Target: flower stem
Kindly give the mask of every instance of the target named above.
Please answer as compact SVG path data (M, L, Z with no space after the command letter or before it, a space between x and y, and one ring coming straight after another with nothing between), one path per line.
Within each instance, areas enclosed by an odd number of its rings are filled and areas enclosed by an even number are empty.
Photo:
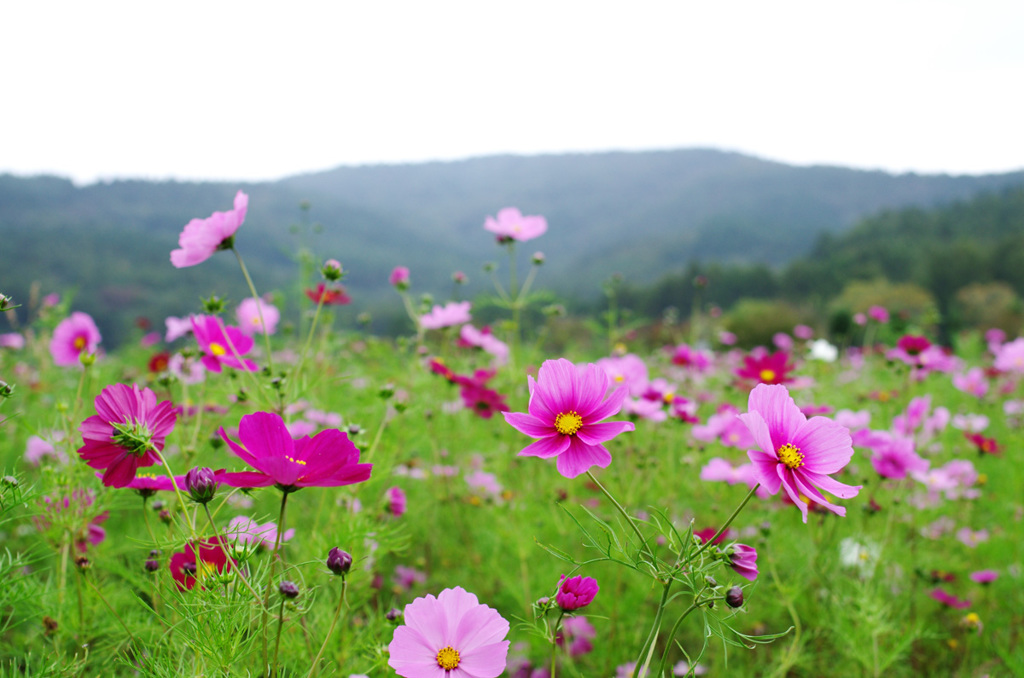
M279 517L277 538L275 540L274 551L271 558L271 568L268 576L266 592L262 603L261 626L263 631L262 635L263 663L266 668L268 659L267 618L268 608L270 593L276 571L276 566L279 560L284 560L279 550L282 536L285 530L285 514L287 499L289 492L282 490L282 499Z
M556 662L558 645L557 644L557 638L558 632L565 614L564 610L560 610L559 616L552 630L551 643L550 674L550 678L556 678L556 670L557 666Z
M170 479L181 509L185 516L185 519L191 533L193 539L197 538L194 521L187 511L187 505L172 471L165 457L162 452L154 449L161 461Z
M336 609L330 626L323 642L316 656L313 660L309 673L307 674L307 678L312 678L318 670L318 663L323 654L335 628L343 606L346 600L347 582L343 577L342 584L342 590L338 605Z
M256 302L258 316L260 320L261 327L267 353L267 365L273 373L273 366L271 348L269 336L262 312L262 303L240 254L236 248L232 247L234 253L250 290Z
M280 642L283 628L285 598L282 594L282 598L279 610L279 621L277 634L275 644L273 662L270 675L273 676L277 674Z
M291 381L297 382L302 371L307 354L317 327L323 304L325 294L320 294L318 300L316 308L309 332L305 342L298 362L293 371Z
M728 528L752 497L760 486L760 482L750 489L742 501L729 517L721 528L716 532L714 536L704 542L697 552L690 559L694 559L698 556L719 538Z
M223 536L218 534L213 517L209 509L208 503L202 504L209 521L211 527L214 533L214 538L218 543L228 562L231 563L233 559L227 550ZM259 595L251 586L245 577L243 577L239 571L236 574L237 579L241 580L252 595L255 600L259 600Z
M642 678L647 675L647 669L656 644L665 608L667 604L673 580L670 578L664 583L663 594L656 613L655 619L648 637L636 662L633 673L632 678Z
M621 505L597 479L589 469L586 473L595 484L601 491L613 504L620 513L626 520L640 541L641 546L641 550L646 550L651 558L651 563L652 567L656 567L655 556L648 546L646 540L633 519L625 510Z

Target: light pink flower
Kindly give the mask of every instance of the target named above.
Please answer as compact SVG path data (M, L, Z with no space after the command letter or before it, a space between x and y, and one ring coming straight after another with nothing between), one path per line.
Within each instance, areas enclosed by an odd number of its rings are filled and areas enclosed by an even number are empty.
M983 369L979 367L971 368L966 374L955 374L952 379L954 387L961 391L975 396L981 398L985 396L990 388Z
M269 522L261 525L250 518L242 516L237 516L230 520L225 531L225 536L238 542L250 545L273 549L278 539L278 532L277 523ZM282 544L288 541L294 536L295 529L288 529L280 537Z
M489 216L486 218L484 228L489 231L496 234L500 241L527 241L543 235L547 229L546 219L542 216L523 216L517 208L509 207L499 211L496 219Z
M248 196L239 189L234 200L234 209L226 212L215 212L206 219L192 219L184 228L179 237L179 249L173 250L170 255L171 264L177 268L194 266L206 260L218 250L231 248L233 241L233 236L246 217L248 202Z
M404 608L404 625L396 628L388 650L388 665L404 678L498 678L506 668L509 641L505 640L509 630L509 623L495 610L479 602L476 596L459 587L444 589L436 598L432 595L418 598Z
M1020 374L1024 373L1024 338L1017 338L1014 341L1000 345L995 352L994 367L1003 372L1015 373Z
M845 516L845 508L832 504L821 494L819 489L841 498L855 497L861 488L840 483L829 476L843 469L853 456L853 450L850 435L847 429L824 417L815 417L808 420L795 404L784 385L758 384L749 394L748 413L739 415L757 442L759 449L747 451L760 482L771 494L776 494L781 487L802 512L803 520L807 521L807 504L801 500L801 495L841 516Z
M249 336L253 336L257 334L262 334L263 323L265 323L267 334L275 334L280 317L280 313L278 309L267 301L250 297L243 300L236 309L236 317L238 321L240 331ZM263 320L262 324L260 317L261 312Z
M975 531L968 527L963 527L956 532L956 538L970 548L976 548L979 544L989 540L989 532L985 529Z
M867 316L879 323L883 324L888 323L890 319L890 315L887 309L881 306L875 305L870 307L867 313Z
M627 387L629 395L636 397L642 396L648 387L648 371L645 361L633 354L627 354L620 357L608 357L597 360L596 365L605 371L612 383L610 387L617 388L623 384Z
M460 330L460 343L472 347L477 347L494 356L496 365L503 365L508 361L509 349L507 344L496 337L486 328L482 331L470 324L464 324Z
M26 442L26 449L24 455L25 461L34 466L38 466L41 462L43 457L50 456L57 460L60 464L66 464L68 460L67 456L61 448L55 446L52 442L37 435L31 435ZM63 440L64 435L61 431L55 430L50 433L53 441L59 442Z
M0 334L0 348L10 348L16 350L24 349L25 343L25 337L19 333L16 332L12 333L8 333Z
M79 358L82 353L89 355L95 353L101 340L101 335L91 316L83 312L75 312L59 323L55 329L50 344L50 352L55 364L59 366L71 366L79 364Z
M400 487L394 486L386 491L387 504L388 512L397 517L401 516L406 512L407 502L407 498L405 493Z
M410 276L410 271L407 267L401 266L397 266L392 271L389 277L389 284L400 289L405 289L409 286Z
M169 316L165 320L166 332L164 340L169 343L193 331L192 326L191 318L181 318Z
M814 331L811 327L801 324L795 326L793 329L793 335L797 338L804 340L810 340L814 335Z
M557 469L564 477L573 478L585 472L595 465L604 468L611 463L611 455L602 444L623 432L636 430L632 422L602 422L620 411L626 395L626 389L617 389L605 400L610 380L603 370L593 363L581 369L566 359L544 361L538 372L538 380L528 377L529 397L528 413L502 413L507 422L521 432L538 440L521 450L519 456L557 457Z
M465 301L463 302L450 302L443 307L434 304L431 312L420 317L420 325L425 329L439 329L455 325L459 325L470 322L471 318L470 312L471 302Z

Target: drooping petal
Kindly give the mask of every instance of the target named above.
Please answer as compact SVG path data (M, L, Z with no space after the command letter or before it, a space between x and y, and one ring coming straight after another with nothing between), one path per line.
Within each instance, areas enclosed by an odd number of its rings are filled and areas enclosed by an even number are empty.
M808 509L806 504L801 498L798 490L792 477L791 471L783 464L777 464L776 471L782 486L791 500L801 512L804 524L807 524Z
M769 428L761 414L756 411L735 415L748 429L762 453L777 459L777 449L774 445Z
M834 504L825 499L818 490L806 482L799 473L795 472L792 474L796 487L801 493L810 500L827 508L834 513L840 516L846 516L846 508Z
M559 434L542 438L528 445L519 452L517 456L534 456L542 458L548 458L553 457L562 453L569 448L571 436L567 436Z
M757 451L752 450L748 452L748 456L752 463L755 471L758 482L772 495L777 494L780 488L782 481L778 468L781 465L776 457Z
M104 473L102 481L106 486L119 488L124 487L134 480L137 468L134 456L125 452L122 457L109 466Z
M536 438L544 437L553 435L556 432L551 424L546 424L541 420L530 414L506 412L502 412L506 422L520 432L531 437Z
M806 421L806 417L795 404L786 387L780 384L773 385L759 384L751 391L748 401L748 410L752 412L757 411L764 420L768 428L773 443L772 450L777 450L783 445L791 442L792 437Z
M605 468L610 464L612 459L611 455L603 445L588 445L569 435L571 443L568 449L558 456L556 466L559 473L567 478L574 478L587 471L594 465Z
M826 475L812 472L801 467L800 472L809 483L823 491L840 498L847 499L857 496L862 486L854 486L844 484Z

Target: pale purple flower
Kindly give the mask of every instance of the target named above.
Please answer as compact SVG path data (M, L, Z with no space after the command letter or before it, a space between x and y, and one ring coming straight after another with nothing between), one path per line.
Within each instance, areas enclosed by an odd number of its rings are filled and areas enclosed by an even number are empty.
M277 523L269 522L261 525L250 518L242 516L237 516L230 520L225 531L225 536L236 541L244 544L272 549L277 542L278 538ZM282 544L292 539L295 533L295 529L287 529L280 537Z
M181 318L172 316L168 316L165 320L166 332L164 340L169 343L193 331L191 317Z
M930 464L927 460L922 459L915 451L913 440L906 438L892 437L888 444L875 447L871 462L877 473L885 478L896 479L902 479L912 472L922 472L927 470Z
M646 364L642 359L632 353L619 357L608 357L598 360L596 364L607 374L611 381L611 388L617 388L622 384L627 387L629 395L640 398L646 390L648 385L648 372Z
M414 585L425 583L427 579L426 574L413 568L401 565L397 565L395 569L393 580L396 586L403 590L410 590Z
M761 484L773 495L783 488L800 511L806 523L808 508L801 495L841 516L845 516L845 508L832 504L820 493L819 489L840 498L850 498L857 495L862 487L845 485L829 477L844 468L853 456L853 450L850 435L847 429L824 417L806 418L794 402L785 386L758 384L749 394L748 413L737 415L750 430L759 448L748 452Z
M871 420L871 412L867 410L853 411L846 409L841 409L835 413L833 418L836 423L847 428L853 432L858 430L867 428Z
M50 344L50 352L55 364L59 366L71 366L80 364L80 354L94 355L102 338L91 316L83 312L74 312L67 318L61 321L55 329Z
M868 317L877 322L883 324L888 323L890 319L890 315L887 309L877 305L875 305L870 307L867 313Z
M797 338L804 340L810 340L814 335L814 330L806 325L800 324L793 327L793 335Z
M171 264L177 268L193 266L205 261L218 250L230 247L235 233L245 219L248 205L248 196L239 189L234 200L234 209L226 212L215 212L206 219L192 219L184 228L179 237L179 249L173 250L170 255Z
M951 423L954 428L973 433L979 433L985 430L989 426L990 422L989 418L985 415L968 413L963 415L959 414L952 417Z
M16 350L19 350L25 347L25 339L22 334L16 332L12 333L8 333L0 334L0 348L8 348Z
M1014 341L1000 345L995 353L994 366L999 371L1020 374L1024 374L1024 338L1017 338Z
M38 466L41 462L43 458L48 456L52 457L62 464L66 464L68 460L67 454L60 447L56 447L53 443L62 441L65 433L55 430L50 433L51 440L44 439L43 437L36 435L30 436L26 442L26 449L24 455L25 461L34 466Z
M465 301L463 302L449 302L443 307L435 304L430 313L420 316L419 321L422 329L434 330L470 322L471 318L470 312L471 302Z
M751 581L755 581L758 575L757 563L757 552L755 548L744 544L737 543L733 545L726 550L729 566L741 576Z
M266 334L275 334L280 317L280 312L276 307L265 300L250 297L243 300L236 309L236 317L238 321L238 328L244 335L251 336L263 333L264 323L266 328ZM262 312L262 323L260 316Z
M496 234L499 240L527 241L543 235L547 229L547 223L545 217L536 215L528 216L522 215L518 209L513 207L508 207L499 211L496 219L489 216L485 219L484 229Z
M987 529L983 529L975 531L968 527L963 527L956 532L956 538L970 548L976 548L979 544L989 540L989 533Z
M528 376L528 385L530 394L528 413L502 413L508 423L524 434L538 439L520 451L519 456L557 457L557 471L567 478L573 478L589 470L592 466L607 467L611 461L611 455L602 444L623 432L636 430L632 422L602 422L620 411L626 395L625 388L616 389L606 400L610 380L605 372L594 363L582 368L565 359L546 360L539 369L537 381Z
M506 668L509 641L505 639L509 631L509 623L495 610L479 602L476 596L459 587L444 589L436 598L432 594L416 599L404 608L404 624L396 628L391 642L388 647L388 665L404 678L498 678Z
M952 377L952 381L955 388L971 395L981 398L985 396L989 389L989 384L985 376L984 370L979 367L971 368L966 374L957 374Z
M667 420L668 415L663 408L662 403L658 401L654 401L641 398L627 398L624 402L622 412L629 416L654 422L662 422Z
M783 332L778 332L773 335L772 342L777 348L783 351L790 351L794 344L793 338L789 335Z
M494 474L478 470L467 475L465 479L471 490L477 493L489 495L493 497L498 497L501 493L503 488L498 482Z
M206 369L202 362L192 357L186 358L182 353L177 353L172 355L168 362L168 371L184 384L192 385L205 381Z

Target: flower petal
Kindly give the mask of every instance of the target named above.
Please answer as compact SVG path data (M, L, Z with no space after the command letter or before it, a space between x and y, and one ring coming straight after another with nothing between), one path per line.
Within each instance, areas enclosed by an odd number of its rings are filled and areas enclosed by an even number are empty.
M771 451L776 451L783 445L791 442L794 435L806 421L806 417L795 404L786 387L782 385L759 384L751 391L748 401L748 411L753 412L758 412L764 420L770 433L773 446Z
M539 438L553 435L556 432L551 424L545 424L542 420L531 414L506 412L502 412L506 422L519 431L524 434L534 438Z
M610 440L622 432L635 430L635 426L633 422L625 421L613 421L600 423L586 424L577 432L576 437L583 443L587 445L596 445Z
M518 453L518 456L534 456L542 458L550 458L559 455L569 448L571 436L565 436L560 434L542 438L527 446Z
M854 453L850 434L847 428L825 417L816 416L810 419L795 433L790 442L798 448L804 456L804 468L819 474L829 474L837 472L848 464Z
M567 478L574 478L587 471L594 465L605 468L611 463L612 458L608 450L601 445L587 445L577 438L569 436L571 444L567 450L558 456L556 467L559 473Z

